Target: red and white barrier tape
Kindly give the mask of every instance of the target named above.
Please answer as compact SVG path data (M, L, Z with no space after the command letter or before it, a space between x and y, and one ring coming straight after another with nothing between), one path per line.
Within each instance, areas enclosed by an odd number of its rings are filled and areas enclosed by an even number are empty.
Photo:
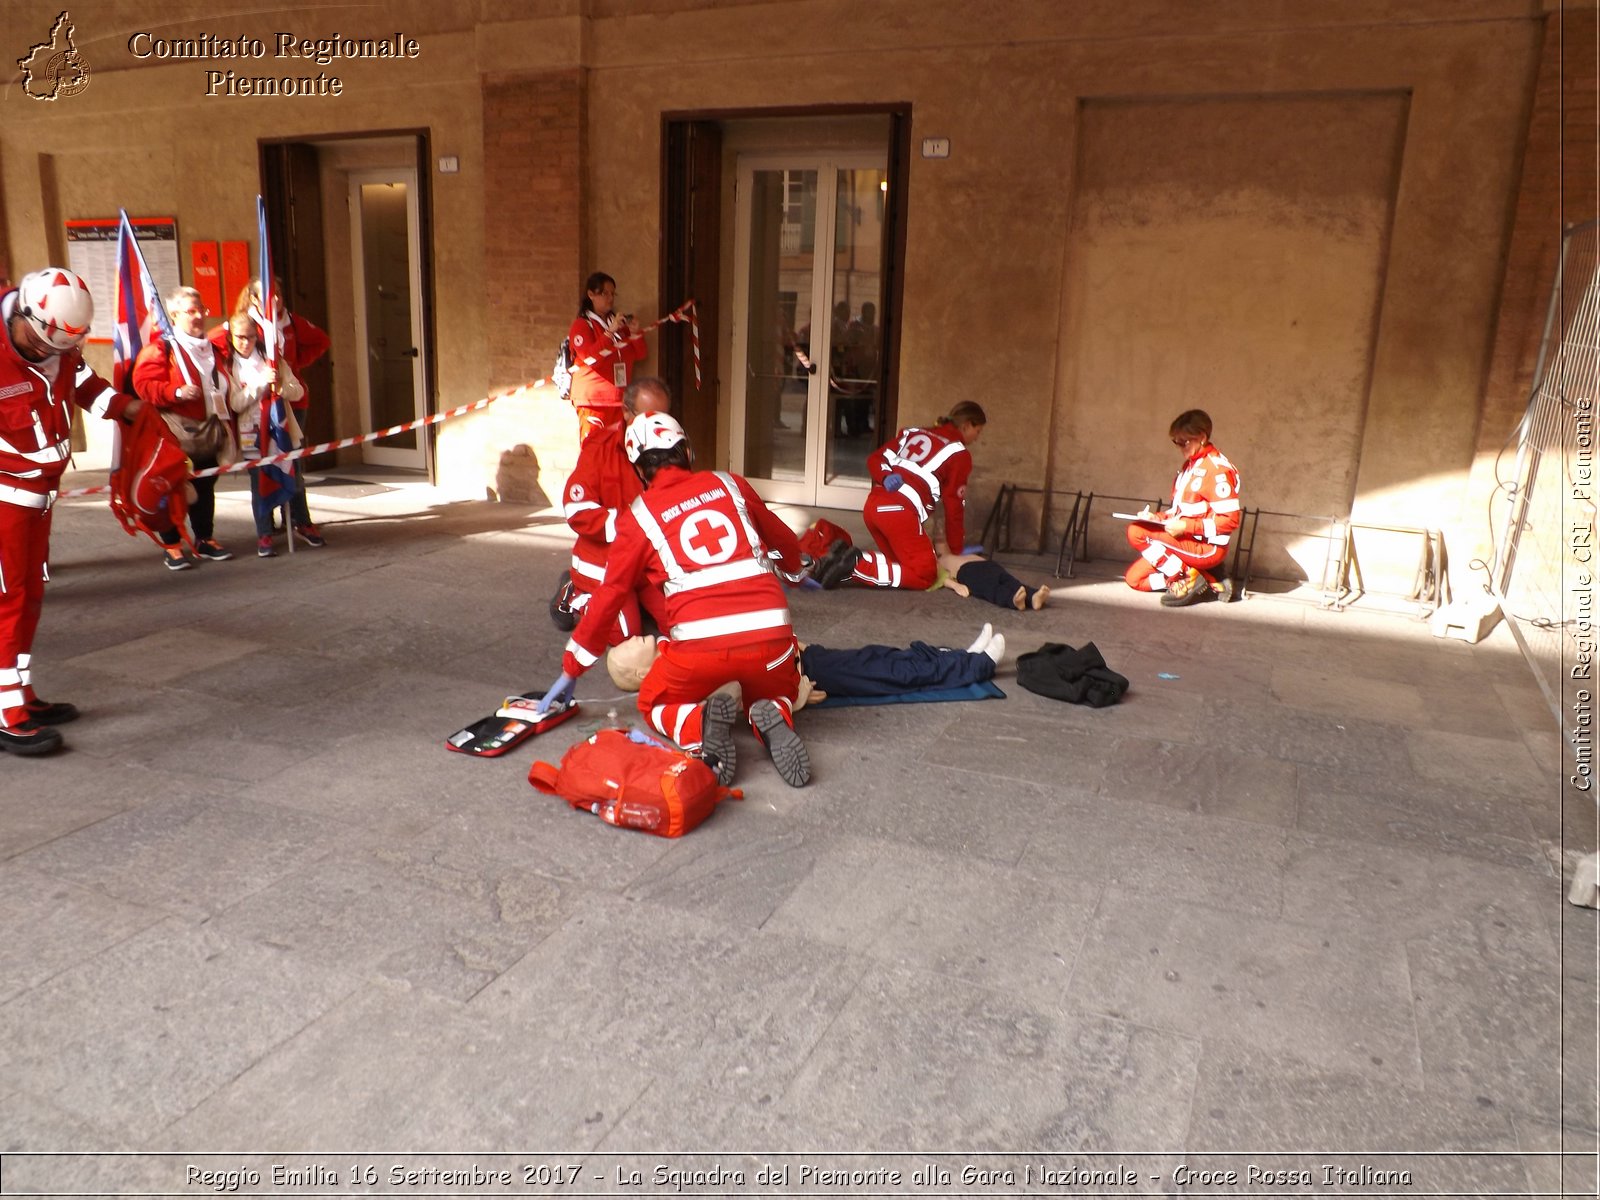
M438 423L485 408L498 400L528 394L553 382L546 377L447 411L382 430L310 446L254 460L241 460L225 467L212 467L193 472L190 478L204 478L293 461L303 457L359 445ZM692 299L640 330L639 337L654 331L664 324L674 322L689 322L694 352L696 387L700 385L698 326L694 316L695 306ZM57 500L110 492L110 484L92 487L70 489L58 493ZM616 353L616 347L605 347L595 356L583 358L580 363L591 366Z

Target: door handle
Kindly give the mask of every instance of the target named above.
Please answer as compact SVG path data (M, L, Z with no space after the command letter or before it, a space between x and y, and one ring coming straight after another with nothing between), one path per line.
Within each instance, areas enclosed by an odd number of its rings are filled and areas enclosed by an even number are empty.
M402 352L402 356L413 358L418 357L419 351L415 346Z

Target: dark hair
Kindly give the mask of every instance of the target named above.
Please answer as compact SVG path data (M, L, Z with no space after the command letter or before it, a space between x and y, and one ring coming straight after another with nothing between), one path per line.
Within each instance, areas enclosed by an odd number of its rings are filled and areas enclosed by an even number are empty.
M982 406L973 401L961 401L952 408L947 416L941 417L937 423L947 423L959 426L969 423L984 427L988 422Z
M602 290L606 284L616 285L615 279L604 272L594 272L586 279L578 304L577 317L584 317L590 310L589 293Z
M1192 409L1184 412L1174 419L1169 429L1169 436L1181 433L1192 436L1201 436L1209 440L1213 430L1212 420L1204 410Z
M637 471L646 486L650 484L655 474L664 466L675 465L688 469L693 464L689 442L686 438L669 448L644 450L640 453L634 464Z

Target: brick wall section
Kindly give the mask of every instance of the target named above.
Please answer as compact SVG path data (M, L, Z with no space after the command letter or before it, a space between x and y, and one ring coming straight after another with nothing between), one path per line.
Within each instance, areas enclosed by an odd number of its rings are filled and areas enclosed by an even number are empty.
M581 68L533 75L486 75L483 81L484 189L486 337L491 393L545 377L573 317L585 260L582 195L585 163L586 80ZM489 495L520 503L559 503L561 489L577 458L576 421L570 406L557 401L549 388L530 395L496 402L473 427Z
M1564 228L1600 217L1596 188L1596 117L1600 88L1596 65L1597 16L1594 8L1572 8L1548 13L1525 149L1520 187L1508 252L1498 323L1487 382L1478 441L1479 455L1495 455L1527 405Z
M486 76L483 87L485 234L485 283L489 328L490 386L496 390L545 375L572 316L581 279L582 248L581 191L585 116L583 71L575 69L532 76Z

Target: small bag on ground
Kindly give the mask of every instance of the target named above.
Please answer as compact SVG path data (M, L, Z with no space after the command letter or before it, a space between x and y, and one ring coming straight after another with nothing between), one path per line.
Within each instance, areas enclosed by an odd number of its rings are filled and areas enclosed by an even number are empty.
M530 770L529 781L537 790L562 797L574 808L592 812L610 824L637 829L663 837L679 837L701 824L724 798L742 798L742 791L718 786L714 772L703 761L653 742L640 743L621 730L603 729L567 750L559 766L537 761Z
M816 560L821 560L839 542L849 545L853 545L853 540L849 532L834 523L823 518L817 518L798 539L801 551Z

